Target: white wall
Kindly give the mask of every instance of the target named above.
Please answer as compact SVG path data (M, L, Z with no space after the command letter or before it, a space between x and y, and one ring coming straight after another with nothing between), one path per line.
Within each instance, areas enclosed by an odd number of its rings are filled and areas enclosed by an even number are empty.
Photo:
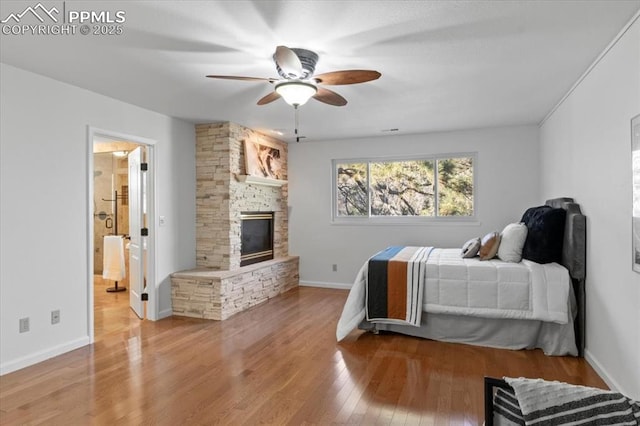
M587 300L586 357L611 386L636 399L640 399L640 275L631 270L631 140L630 119L640 113L640 20L634 24L603 58L541 127L541 191L543 198L564 195L572 196L581 204L586 215L588 236L586 294Z
M170 314L170 273L195 266L195 134L193 125L6 65L0 64L0 112L1 212L0 219L1 242L0 289L0 372L5 373L89 343L87 263L88 254L87 231L87 126L156 140L157 214L166 216L166 226L158 228L156 264L160 316ZM30 317L31 332L18 334L18 326L21 317ZM61 309L61 323L50 326L50 310Z
M290 254L300 255L300 279L302 284L350 287L362 263L374 253L390 245L431 245L441 247L460 247L467 239L495 230L501 231L507 223L519 220L527 207L545 203L539 196L538 164L538 126L525 126L415 135L390 136L366 139L294 143L289 145L289 164ZM445 224L384 226L376 225L331 225L331 160L355 158L450 153L477 152L476 172L477 176L477 224ZM338 264L338 272L332 272L332 264Z

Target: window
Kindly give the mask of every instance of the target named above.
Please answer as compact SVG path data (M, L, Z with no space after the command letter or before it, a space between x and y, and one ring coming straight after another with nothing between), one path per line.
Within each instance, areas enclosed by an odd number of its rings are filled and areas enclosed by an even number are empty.
M334 186L334 218L414 217L430 218L443 217L471 217L475 216L474 205L474 168L475 156L467 154L463 156L430 157L392 160L333 160Z

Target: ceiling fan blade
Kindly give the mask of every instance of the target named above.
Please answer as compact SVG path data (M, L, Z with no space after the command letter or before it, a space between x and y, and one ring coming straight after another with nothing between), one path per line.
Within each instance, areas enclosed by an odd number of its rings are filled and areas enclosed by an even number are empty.
M299 78L302 74L302 64L299 58L295 52L289 48L285 46L277 46L276 51L274 55L274 60L276 64L280 69L283 73L291 78Z
M279 79L271 78L247 77L241 76L236 76L216 75L207 75L206 77L210 78L221 79L233 80L252 81L263 81L274 82L278 80Z
M342 71L338 71L330 72L314 76L313 78L318 84L333 85L344 85L361 83L377 79L382 75L379 72L371 70L344 70Z
M321 87L317 87L317 93L312 97L319 101L330 105L337 106L343 106L347 104L347 100L337 93L327 89Z
M257 103L257 105L264 105L272 102L280 98L281 96L280 94L274 91L261 98Z

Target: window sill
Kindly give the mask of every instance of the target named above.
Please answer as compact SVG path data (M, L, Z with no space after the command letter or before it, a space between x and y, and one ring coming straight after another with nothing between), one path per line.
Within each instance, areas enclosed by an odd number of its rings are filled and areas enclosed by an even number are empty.
M443 218L439 219L429 218L394 218L357 219L335 218L330 222L330 225L343 226L433 226L478 227L483 224L475 218Z

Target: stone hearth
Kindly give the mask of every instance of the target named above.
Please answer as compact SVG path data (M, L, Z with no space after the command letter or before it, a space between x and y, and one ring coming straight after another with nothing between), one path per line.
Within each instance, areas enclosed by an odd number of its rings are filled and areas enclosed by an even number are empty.
M173 314L206 319L223 320L234 314L266 301L271 298L298 286L298 257L291 256L246 266L232 271L217 271L209 269L199 269L172 274L172 292Z

